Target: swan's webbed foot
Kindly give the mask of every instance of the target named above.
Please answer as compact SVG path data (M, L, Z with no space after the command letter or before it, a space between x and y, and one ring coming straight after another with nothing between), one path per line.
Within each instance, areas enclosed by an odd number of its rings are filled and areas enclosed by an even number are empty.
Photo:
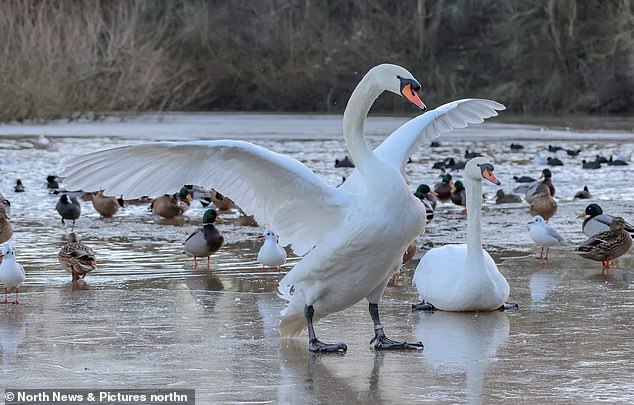
M332 344L328 344L324 343L317 339L315 333L313 323L314 309L312 305L306 305L304 310L308 328L309 336L309 351L315 353L332 353L341 352L345 353L347 350L347 345L342 343Z
M424 350L424 345L420 342L413 343L403 342L399 342L392 340L388 338L383 334L381 329L381 333L376 333L374 338L370 342L373 346L373 350Z
M375 336L370 342L375 350L422 350L424 347L421 342L412 343L402 342L398 342L387 338L381 325L378 310L378 304L369 303L369 311L374 324Z
M315 338L309 340L309 349L311 352L318 353L347 352L347 345L343 343L331 344L326 344Z
M423 300L421 303L417 304L412 304L412 310L419 310L428 311L432 311L436 309L433 305Z
M519 309L519 305L517 303L513 303L507 302L499 308L497 309L500 311L513 310L517 310Z

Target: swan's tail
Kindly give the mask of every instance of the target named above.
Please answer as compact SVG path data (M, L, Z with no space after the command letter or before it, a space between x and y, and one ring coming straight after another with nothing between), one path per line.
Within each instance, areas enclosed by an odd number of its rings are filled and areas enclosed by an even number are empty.
M294 337L299 335L306 327L306 323L304 313L304 301L301 296L296 296L294 288L294 283L290 271L280 282L278 286L278 296L288 302L288 306L284 309L281 312L282 317L279 324L279 329L280 335L284 338Z
M279 324L279 332L282 338L288 338L295 337L302 333L305 328L307 324L302 312L300 313L295 313L289 316L287 315L283 316Z

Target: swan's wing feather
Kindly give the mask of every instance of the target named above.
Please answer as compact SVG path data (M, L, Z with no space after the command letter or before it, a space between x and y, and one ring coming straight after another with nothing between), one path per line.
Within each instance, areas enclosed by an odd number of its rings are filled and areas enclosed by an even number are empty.
M147 195L155 196L174 192L185 184L197 184L213 188L233 199L245 212L255 215L258 222L266 224L276 231L283 246L291 244L296 254L303 255L313 247L324 235L337 227L349 202L349 195L344 191L330 187L299 161L245 141L219 140L220 141L161 142L122 147L87 154L71 160L60 174L67 186L81 188L87 191L103 189L106 195L122 195L130 199Z
M378 157L402 173L405 178L404 167L408 160L424 143L428 143L437 138L443 133L466 127L470 124L481 123L486 119L498 115L497 110L504 110L505 106L494 101L485 99L461 99L442 105L435 109L424 113L412 119L401 126L388 137L374 151ZM364 186L361 177L356 168L340 188L352 192L357 192Z
M423 114L407 122L390 135L375 151L380 158L401 171L408 159L420 148L423 143L428 143L437 138L443 133L466 127L470 124L482 123L485 119L499 115L496 110L505 110L504 106L492 100L480 99L464 99L451 102Z

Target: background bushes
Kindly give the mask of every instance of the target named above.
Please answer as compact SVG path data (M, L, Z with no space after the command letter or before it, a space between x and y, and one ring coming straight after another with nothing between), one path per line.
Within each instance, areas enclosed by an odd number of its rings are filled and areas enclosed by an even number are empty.
M386 61L406 66L423 83L423 98L431 107L458 97L491 97L519 112L545 112L624 113L634 111L634 6L631 0L476 0L418 0L396 1L368 0L254 0L208 1L194 0L134 1L8 0L0 4L0 120L49 119L115 111L180 110L342 111L354 85L370 66ZM405 105L394 97L383 97L375 108L394 112Z

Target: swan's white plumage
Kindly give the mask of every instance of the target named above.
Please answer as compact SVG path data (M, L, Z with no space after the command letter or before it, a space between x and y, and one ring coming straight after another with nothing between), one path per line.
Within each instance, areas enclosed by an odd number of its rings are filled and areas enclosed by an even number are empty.
M416 269L413 280L421 298L440 310L451 311L465 311L494 310L504 305L510 293L510 287L488 252L482 249L480 215L482 200L482 175L479 165L486 163L486 159L477 157L466 163L464 180L467 196L467 209L468 215L467 244L457 245L448 245L429 250L420 261Z
M471 124L482 123L485 119L499 115L496 110L505 110L504 106L494 101L485 99L463 99L447 103L410 120L397 129L373 151L379 158L395 169L400 171L405 179L405 173L404 169L408 160L423 144L428 143L437 138L442 134L457 129L464 128ZM347 179L339 188L352 192L360 192L365 184L359 172L356 168Z
M291 244L295 254L303 255L314 246L331 230L337 228L349 203L348 193L329 186L304 165L292 158L244 141L221 140L217 141L176 142L159 142L116 148L87 154L71 160L60 174L68 188L81 188L87 191L103 189L106 195L121 195L129 199L137 198L145 195L154 196L173 192L186 183L203 184L231 197L246 212L254 214L258 222L265 223L276 229L282 245Z

